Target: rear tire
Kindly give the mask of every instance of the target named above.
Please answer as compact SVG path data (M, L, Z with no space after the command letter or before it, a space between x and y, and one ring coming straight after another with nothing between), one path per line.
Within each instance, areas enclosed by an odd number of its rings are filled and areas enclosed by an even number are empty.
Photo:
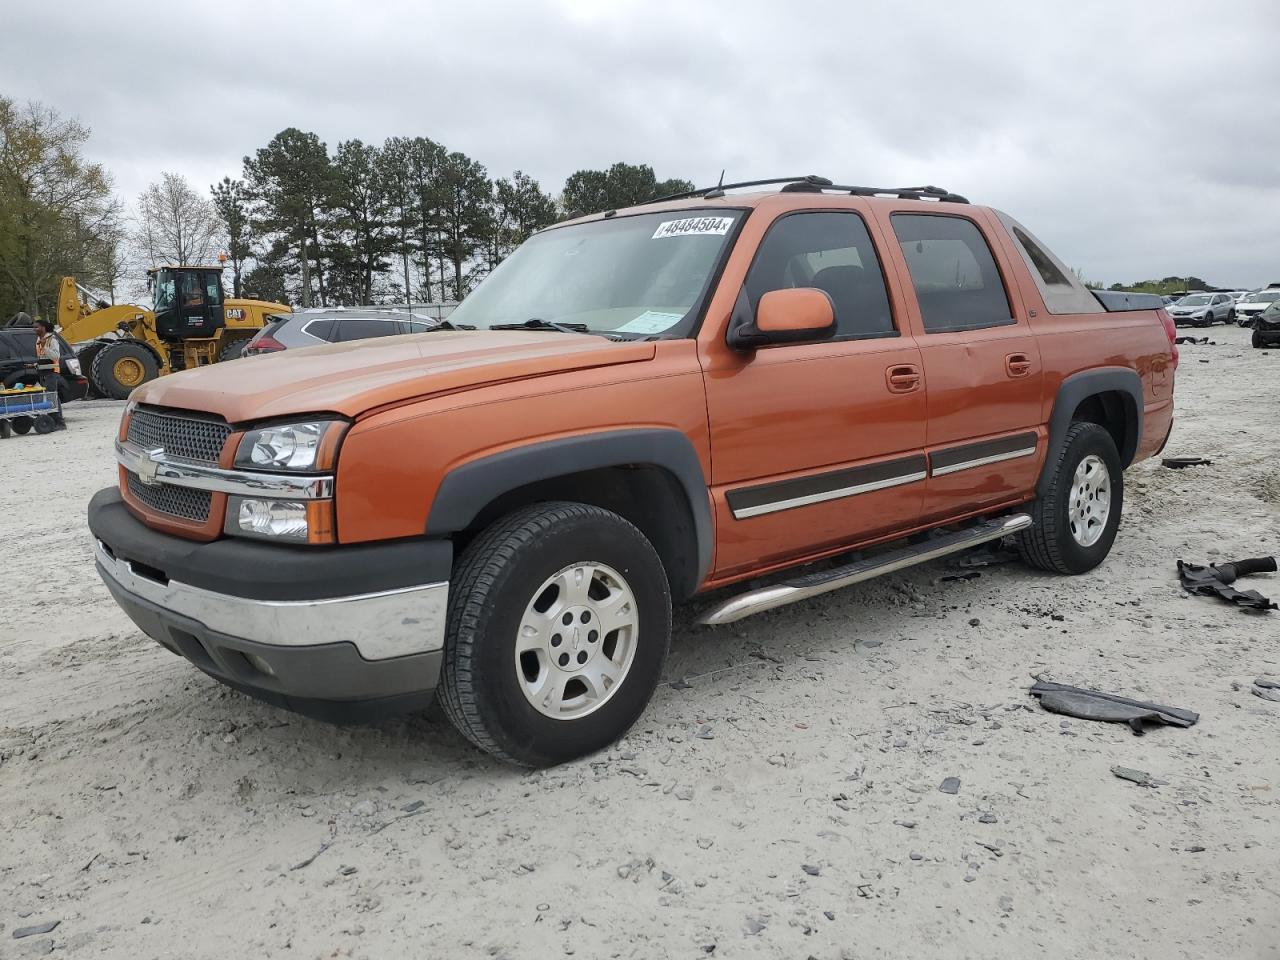
M618 515L594 506L562 502L538 504L516 511L494 523L467 548L455 568L450 590L448 625L438 700L453 725L474 745L502 759L527 766L548 766L601 750L622 736L641 715L658 683L669 645L671 602L666 574L655 549L638 529Z
M89 378L97 391L105 397L120 400L126 399L135 388L158 377L159 365L155 356L147 346L135 341L121 340L106 345L94 356Z
M0 419L0 439L9 439L12 433L12 429L9 419Z
M30 416L14 417L11 422L13 433L20 435L25 435L29 433L33 426L33 420Z
M34 420L34 428L36 433L40 435L48 434L54 431L56 427L56 423L53 417L47 414L38 414Z
M1074 422L1068 430L1056 463L1045 466L1052 471L1047 489L1035 502L1030 511L1035 524L1018 538L1018 550L1024 562L1043 570L1071 575L1084 573L1099 565L1109 553L1119 525L1123 504L1123 471L1113 437L1103 426L1089 422Z

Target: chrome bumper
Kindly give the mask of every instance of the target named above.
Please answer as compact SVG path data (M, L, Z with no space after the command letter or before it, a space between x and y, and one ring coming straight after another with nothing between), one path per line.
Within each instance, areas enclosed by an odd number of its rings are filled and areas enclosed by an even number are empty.
M171 580L164 584L137 572L131 563L113 557L99 540L95 549L100 574L125 592L180 615L196 620L212 631L264 644L293 647L348 642L354 645L365 660L379 660L441 650L444 640L449 583L441 582L376 593L303 601L262 601L218 593Z

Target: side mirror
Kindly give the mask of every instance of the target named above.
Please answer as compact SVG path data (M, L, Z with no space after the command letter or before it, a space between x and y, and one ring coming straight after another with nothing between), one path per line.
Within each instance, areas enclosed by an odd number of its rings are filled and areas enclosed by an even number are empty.
M752 317L745 288L741 291L734 310L727 339L729 346L735 349L750 350L766 345L817 341L832 337L836 330L833 305L828 294L816 287L772 290L763 295Z

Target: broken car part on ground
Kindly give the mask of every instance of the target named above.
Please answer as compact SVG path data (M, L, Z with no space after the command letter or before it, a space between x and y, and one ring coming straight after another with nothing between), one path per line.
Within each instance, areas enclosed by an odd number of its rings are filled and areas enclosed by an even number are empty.
M1125 723L1139 736L1144 734L1144 724L1162 724L1188 728L1198 722L1199 714L1182 708L1165 706L1038 679L1029 692L1040 699L1041 706L1048 711L1093 721Z
M1258 573L1277 571L1277 563L1274 557L1263 557L1208 565L1208 566L1177 561L1179 576L1183 586L1188 592L1201 596L1214 596L1243 608L1264 611L1277 609L1277 604L1255 590L1240 591L1231 586L1238 577Z

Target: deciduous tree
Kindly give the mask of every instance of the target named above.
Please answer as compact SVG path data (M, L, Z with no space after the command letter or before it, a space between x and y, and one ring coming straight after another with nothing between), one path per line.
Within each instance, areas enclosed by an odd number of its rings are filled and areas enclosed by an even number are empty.
M168 263L204 265L212 262L220 245L220 225L214 204L200 196L185 178L177 174L164 172L159 181L151 183L142 193L137 200L135 241L142 256L151 267Z
M55 110L33 102L23 106L0 96L0 312L6 315L20 308L34 314L52 308L60 276L84 272L91 250L89 241L118 220L119 210L111 195L109 177L100 165L87 161L82 153L90 131L73 119L61 117Z

